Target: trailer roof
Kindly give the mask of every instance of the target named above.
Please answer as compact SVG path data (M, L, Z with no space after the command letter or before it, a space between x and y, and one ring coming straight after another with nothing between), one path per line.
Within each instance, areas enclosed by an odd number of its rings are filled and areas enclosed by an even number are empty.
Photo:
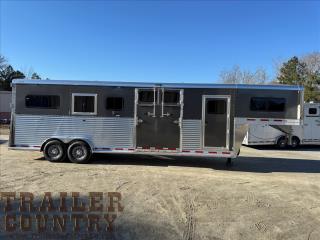
M71 80L45 80L23 79L16 79L12 81L12 84L26 84L49 85L75 85L80 86L78 85L85 86L107 86L130 87L142 87L151 88L155 87L176 88L229 88L236 89L234 88L241 89L262 89L283 90L303 90L303 86L289 85L265 85L243 84L219 84L211 83L213 84L203 83L164 83L142 82L135 82L113 81L93 81Z

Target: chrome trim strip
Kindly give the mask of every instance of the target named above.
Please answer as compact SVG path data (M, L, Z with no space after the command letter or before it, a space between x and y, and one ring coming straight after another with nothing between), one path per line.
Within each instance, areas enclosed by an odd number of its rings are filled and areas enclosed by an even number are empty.
M214 154L209 153L209 151L205 151L200 153L192 152L175 152L155 151L126 151L128 150L120 151L100 150L94 150L93 153L102 153L121 154L130 154L149 155L158 155L177 156L193 156L204 157L208 157L217 158L215 157L224 158L236 158L237 154L236 153L232 151L228 151L228 153L224 155L223 151L218 151Z
M182 127L184 108L184 90L182 89L180 89L180 112L179 123L180 133L180 137L179 142L180 150L182 150L183 146L183 131Z
M239 124L259 125L263 124L264 125L300 125L302 124L302 120L298 119L282 119L276 118L278 119L270 118L255 118L239 117L235 117L234 120Z
M9 150L16 150L31 151L40 151L40 148L30 147L8 147Z

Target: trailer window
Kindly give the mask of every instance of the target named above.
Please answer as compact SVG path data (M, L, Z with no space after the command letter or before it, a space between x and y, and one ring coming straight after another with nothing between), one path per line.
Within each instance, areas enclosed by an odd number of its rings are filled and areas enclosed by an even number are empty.
M226 101L224 100L208 100L207 103L207 113L210 114L225 114L226 112Z
M180 99L180 93L177 91L165 91L164 94L164 103L171 104L175 104L179 103Z
M253 111L257 111L276 112L283 112L285 109L285 102L286 102L285 98L271 98L257 97L253 97L252 99L251 97L250 108Z
M25 106L28 108L42 108L55 109L59 108L60 104L60 97L55 95L27 95L25 99Z
M123 109L124 101L125 100L121 97L108 97L106 103L106 108L107 110L120 111Z
M97 94L80 94L74 93L73 95L72 93L73 103L73 108L72 113L75 114L93 115L97 114Z
M142 103L153 103L154 101L154 91L152 90L142 90L144 91L139 91L139 102Z
M317 108L309 108L309 115L316 115L317 113Z

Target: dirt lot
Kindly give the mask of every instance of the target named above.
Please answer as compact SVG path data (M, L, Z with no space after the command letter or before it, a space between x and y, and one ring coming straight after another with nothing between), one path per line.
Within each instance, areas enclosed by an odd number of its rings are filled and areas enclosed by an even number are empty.
M49 191L54 192L110 192L114 191L121 192L124 210L115 221L115 230L107 235L111 239L247 239L320 239L320 148L305 148L295 151L279 151L271 148L257 149L243 147L240 155L231 169L226 168L223 159L141 156L125 155L95 155L93 163L86 165L79 165L68 163L53 164L42 159L41 152L7 151L7 135L1 135L0 140L1 179L0 192L14 191L19 192L26 191L38 194Z

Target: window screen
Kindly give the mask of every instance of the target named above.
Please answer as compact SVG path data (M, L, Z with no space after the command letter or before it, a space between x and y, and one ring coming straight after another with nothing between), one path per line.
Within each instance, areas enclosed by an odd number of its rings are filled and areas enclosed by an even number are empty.
M121 111L123 107L124 99L121 97L108 97L106 103L106 109L108 110Z
M27 95L25 99L25 106L29 108L44 108L55 109L59 108L60 104L60 97L55 95Z
M152 90L146 90L144 91L140 91L139 94L139 102L146 103L153 103L154 101L154 91Z
M285 110L285 102L286 102L284 98L269 98L257 97L253 97L252 99L251 97L250 108L253 111L258 111L277 112L281 112Z
M208 100L207 103L207 113L210 114L225 114L226 112L226 101L224 100Z
M164 94L164 103L172 104L176 104L179 103L180 100L180 96L179 92L175 91L165 91Z
M309 108L308 114L309 113L311 115L316 115L317 113L317 108Z
M74 96L74 107L73 112L76 113L95 113L95 98L96 96L75 95Z

